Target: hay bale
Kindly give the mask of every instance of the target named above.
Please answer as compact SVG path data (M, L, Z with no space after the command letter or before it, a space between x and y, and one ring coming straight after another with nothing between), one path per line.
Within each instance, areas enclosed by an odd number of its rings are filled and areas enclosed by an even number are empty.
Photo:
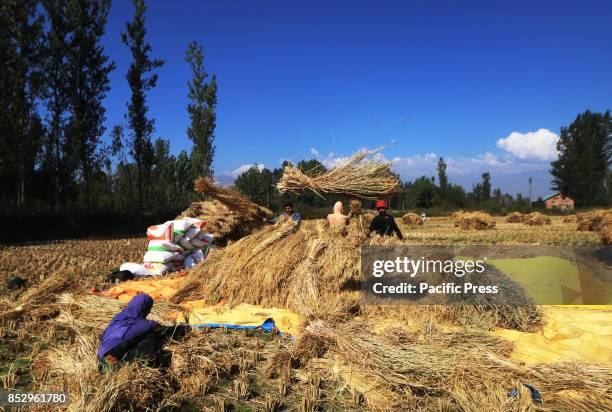
M402 218L403 223L407 225L422 225L422 221L419 215L415 213L410 212L403 215Z
M598 232L608 225L612 225L612 209L599 209L588 212L580 213L576 214L576 218L578 225L577 230L582 231L593 231Z
M383 162L377 159L378 150L361 150L353 155L344 163L323 174L320 170L311 170L304 173L296 167L290 164L285 167L281 178L276 187L281 194L290 192L298 195L308 190L323 198L325 194L338 194L359 197L369 199L375 199L387 195L398 193L401 187L399 177L390 170L392 162Z
M523 223L527 225L533 226L550 225L551 223L551 219L550 217L538 212L533 212L525 216Z
M576 223L577 221L576 216L574 215L568 215L563 218L563 223Z
M522 223L525 219L525 215L519 212L512 212L506 215L505 223Z
M450 217L453 222L455 227L459 227L460 225L461 216L462 216L467 212L460 210L453 212Z
M478 211L476 212L472 212L457 214L455 221L455 226L457 226L464 230L489 230L494 228L496 223L492 216L487 213Z

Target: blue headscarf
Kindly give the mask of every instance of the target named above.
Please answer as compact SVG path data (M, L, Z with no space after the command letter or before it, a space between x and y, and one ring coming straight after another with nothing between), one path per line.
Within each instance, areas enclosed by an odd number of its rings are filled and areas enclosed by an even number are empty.
M158 325L155 321L145 319L151 311L154 301L148 294L138 294L132 299L124 309L113 318L100 337L101 342L97 355L101 361L107 353L121 344L130 340L154 328Z

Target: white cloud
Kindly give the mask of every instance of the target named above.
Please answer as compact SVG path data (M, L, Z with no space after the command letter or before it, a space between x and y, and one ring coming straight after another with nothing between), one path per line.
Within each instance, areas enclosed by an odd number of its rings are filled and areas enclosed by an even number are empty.
M265 164L259 163L261 164L245 164L240 166L228 173L226 174L234 178L236 178L241 174L245 172L254 166L258 168L260 171L266 167Z
M313 148L311 148L310 151L311 154L317 158L321 157L320 156L320 152L317 149Z
M497 140L497 146L502 149L510 153L520 159L543 160L548 161L556 159L558 155L556 147L559 136L547 129L542 128L534 132L523 133L517 132L512 132L508 137Z

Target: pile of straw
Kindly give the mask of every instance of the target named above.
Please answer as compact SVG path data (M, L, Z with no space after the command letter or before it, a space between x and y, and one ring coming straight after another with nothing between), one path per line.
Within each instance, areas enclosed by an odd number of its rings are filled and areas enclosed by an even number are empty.
M485 230L494 229L496 223L492 216L484 212L477 211L475 212L469 212L458 214L454 214L455 220L455 226L460 228L464 230Z
M137 363L131 363L121 367L118 371L101 375L98 371L96 354L97 348L97 338L93 335L78 334L74 345L65 345L41 352L33 362L32 371L38 390L50 392L64 392L69 394L69 403L66 409L70 411L133 410L147 410L153 405L163 405L163 399L170 396L174 392L170 381L165 378L160 370L145 367Z
M350 229L354 230L358 230L364 233L364 234L368 232L371 223L375 215L371 213L365 213L362 208L362 204L360 200L356 199L352 199L349 203L349 207L348 220Z
M252 202L244 196L232 189L215 185L210 178L198 178L195 183L195 190L204 196L213 198L211 200L192 203L189 208L179 215L177 219L188 217L201 219L207 222L207 231L214 234L216 237L215 244L224 245L229 241L236 240L250 233L264 224L264 220L272 217L273 213L268 209Z
M422 221L419 215L415 213L410 212L403 215L402 218L403 223L407 225L422 225Z
M598 209L593 211L581 213L576 213L576 220L578 224L577 230L582 231L593 231L598 232L606 226L612 224L612 209Z
M297 230L287 221L279 227L266 227L222 249L212 251L207 259L191 271L171 300L177 304L186 300L203 299L213 296L230 304L248 303L271 307L285 307L307 317L320 318L349 318L357 314L378 317L422 317L426 315L460 324L477 323L485 329L501 326L524 330L530 329L538 320L538 310L527 302L504 305L499 302L475 302L471 304L449 305L370 305L361 303L361 245L401 245L401 241L393 237L366 236L359 230L350 226L347 236L328 232L324 220L303 221ZM515 298L505 294L505 302L517 302ZM521 291L520 287L513 284L508 290ZM500 273L495 276L506 278Z
M506 215L505 223L522 223L525 219L525 215L519 212L512 212Z
M563 218L563 223L576 223L576 215L568 215Z
M118 300L94 295L74 295L70 293L65 293L59 296L58 302L61 309L59 315L54 321L70 327L78 331L91 330L97 333L101 333L115 315L121 311L127 304ZM165 326L171 326L175 324L174 318L169 317L172 313L181 312L182 308L180 306L164 301L156 301L148 318L157 322Z
M375 150L360 150L342 164L325 173L321 173L317 170L311 170L304 173L296 167L290 164L285 167L281 178L276 187L281 194L289 192L299 194L308 189L322 198L326 194L338 194L373 199L400 192L400 178L390 170L392 162L382 162L375 157L379 152Z
M551 219L550 217L538 212L533 212L525 216L523 223L527 225L534 226L550 225L551 223Z
M418 330L409 332L402 328L392 328L379 333L374 332L369 325L362 322L350 322L336 325L314 320L307 328L311 343L316 335L324 344L325 357L310 360L310 368L316 368L329 380L340 379L352 389L362 393L369 407L376 410L405 409L417 409L422 399L448 399L451 404L460 404L464 411L486 406L485 410L513 410L512 402L530 405L529 401L514 400L491 393L491 387L504 388L506 393L520 382L529 382L542 391L546 400L550 395L566 390L576 391L589 399L598 401L602 405L612 405L612 396L608 387L612 381L608 368L583 365L538 365L532 369L508 359L512 346L499 338L480 332L466 330L450 331L434 328L424 332ZM482 393L481 399L474 399L467 395L466 390L471 393ZM295 346L303 345L298 339Z
M607 245L612 245L612 209L599 209L589 212L579 213L575 216L578 223L577 231L594 231L599 234L603 243Z
M63 271L56 271L39 284L28 288L19 298L12 308L0 313L0 320L18 319L27 316L31 318L44 318L52 316L56 314L58 309L55 303L58 294L68 290L77 284L77 275L71 272Z

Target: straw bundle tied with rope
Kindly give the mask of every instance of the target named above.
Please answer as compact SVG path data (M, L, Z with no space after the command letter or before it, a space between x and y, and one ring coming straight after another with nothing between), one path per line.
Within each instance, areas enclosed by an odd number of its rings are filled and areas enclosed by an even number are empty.
M325 194L338 194L369 199L374 199L379 197L396 193L400 191L400 181L398 176L392 173L390 169L392 162L388 161L380 161L377 157L379 150L361 150L353 155L345 162L325 173L321 173L317 170L311 170L304 173L296 167L290 164L285 167L281 178L276 187L281 194L289 192L297 194L309 190L323 198Z

